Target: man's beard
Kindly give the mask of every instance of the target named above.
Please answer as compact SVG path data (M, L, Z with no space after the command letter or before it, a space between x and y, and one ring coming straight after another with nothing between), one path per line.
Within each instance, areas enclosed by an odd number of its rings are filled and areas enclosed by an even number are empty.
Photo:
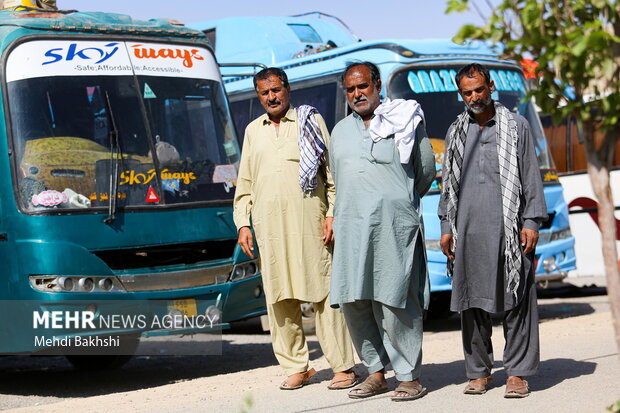
M486 111L488 107L492 104L492 99L489 95L489 98L485 101L481 99L479 99L470 103L469 104L465 103L466 110L470 111L474 114L480 114Z

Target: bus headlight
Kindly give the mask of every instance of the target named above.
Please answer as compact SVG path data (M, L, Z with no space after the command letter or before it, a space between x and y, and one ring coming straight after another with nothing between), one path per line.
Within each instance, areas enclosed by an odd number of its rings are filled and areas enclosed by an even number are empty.
M58 286L63 290L69 291L73 290L74 284L73 280L71 278L67 277L60 277L58 280Z
M557 267L556 262L555 257L550 257L543 260L543 267L546 272L550 273L554 272L558 270L558 265Z
M559 240L570 238L572 235L570 228L570 227L557 231L553 231L551 234L550 241L554 241Z
M572 233L571 232L570 227L555 231L544 230L539 232L539 237L538 244L542 245L551 242L566 239L572 237Z
M258 263L255 259L254 261L244 262L245 263L236 264L231 272L230 277L230 281L237 281L251 277L259 274L260 272Z
M205 311L205 317L210 321L211 325L216 324L218 324L221 319L222 313L222 312L217 306L213 305L210 305Z
M45 275L31 275L29 279L31 287L38 291L49 292L71 292L75 293L108 292L124 292L126 290L116 277L104 276L67 276Z
M79 285L81 290L86 291L92 291L94 288L95 284L92 278L88 277L86 278L80 278L78 284Z

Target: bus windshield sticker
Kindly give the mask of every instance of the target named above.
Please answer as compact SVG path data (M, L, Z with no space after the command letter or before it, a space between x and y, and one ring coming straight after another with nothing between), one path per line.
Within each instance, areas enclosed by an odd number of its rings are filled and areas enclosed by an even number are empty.
M414 93L454 92L458 90L455 82L456 70L448 70L444 69L440 70L411 70L408 74L408 80L409 86ZM495 91L516 91L525 92L525 85L521 75L517 71L503 70L490 70L490 75L495 84ZM492 98L497 99L498 96Z
M129 56L120 42L93 41L37 40L23 43L16 47L9 55L6 66L6 77L8 82L32 78L59 76L127 76L133 73Z
M33 78L60 76L131 76L135 74L144 76L195 78L220 81L219 70L212 53L201 47L154 43L117 42L82 40L34 40L20 44L11 51L6 63L6 81L10 82Z
M208 79L219 81L219 72L218 67L213 56L207 49L190 46L150 43L140 43L126 42L127 48L132 65L136 75L143 76L174 77L178 77Z
M146 202L149 203L160 202L160 199L151 185L149 188L146 197Z
M68 198L65 194L55 190L45 190L37 195L33 195L31 201L34 206L38 206L53 207L68 202Z
M237 176L237 172L236 168L232 165L216 165L213 175L213 179L212 179L214 183L228 183L232 185L232 186L236 185Z
M153 91L148 84L148 83L145 82L144 87L144 99L150 99L157 98L156 94Z
M162 188L165 192L166 191L174 193L180 190L180 179L166 179L161 181L162 183Z

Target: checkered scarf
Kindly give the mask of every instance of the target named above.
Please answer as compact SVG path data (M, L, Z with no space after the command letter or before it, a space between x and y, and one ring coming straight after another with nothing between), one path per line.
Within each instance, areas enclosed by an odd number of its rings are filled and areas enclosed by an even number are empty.
M495 102L497 133L496 137L500 176L504 224L505 244L505 275L507 283L507 292L512 292L515 296L519 285L522 256L519 244L520 240L517 224L517 217L520 207L521 184L520 180L517 157L518 138L517 125L510 111L500 103ZM445 167L443 179L443 196L447 196L447 215L454 238L454 248L456 248L458 237L456 222L463 157L469 121L469 113L463 112L451 126L450 135L450 143L446 150ZM450 277L453 272L453 263L449 259L447 271Z
M323 153L327 149L318 123L314 115L318 113L317 109L308 105L302 105L296 108L298 117L299 132L298 141L300 152L299 180L302 191L311 191L317 187L317 181L316 177Z

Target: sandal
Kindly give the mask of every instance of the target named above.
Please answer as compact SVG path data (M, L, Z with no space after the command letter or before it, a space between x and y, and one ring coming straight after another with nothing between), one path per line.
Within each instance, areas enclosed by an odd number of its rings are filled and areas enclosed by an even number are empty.
M427 394L427 389L421 385L419 381L413 381L409 382L401 382L399 386L393 391L398 392L406 393L408 396L392 396L391 400L396 402L403 401L408 401L418 399L422 397Z
M354 399L360 399L369 397L384 393L388 391L388 387L386 383L383 383L376 379L374 376L370 375L360 384L355 387L349 391L348 396ZM363 391L360 394L355 392L359 390Z
M528 382L519 377L515 376L510 376L507 380L505 393L504 398L523 398L529 396L529 389Z
M338 390L350 388L354 386L358 383L357 379L358 377L354 371L349 371L347 372L337 372L334 376L330 383L327 387L330 390Z
M474 379L470 379L464 390L463 389L464 394L468 394L479 395L486 393L488 387L492 381L492 376L486 376L488 377Z
M293 374L289 376L281 383L280 388L282 390L293 390L301 388L305 385L309 383L309 379L316 374L316 371L313 367L309 370L304 372L298 373Z

